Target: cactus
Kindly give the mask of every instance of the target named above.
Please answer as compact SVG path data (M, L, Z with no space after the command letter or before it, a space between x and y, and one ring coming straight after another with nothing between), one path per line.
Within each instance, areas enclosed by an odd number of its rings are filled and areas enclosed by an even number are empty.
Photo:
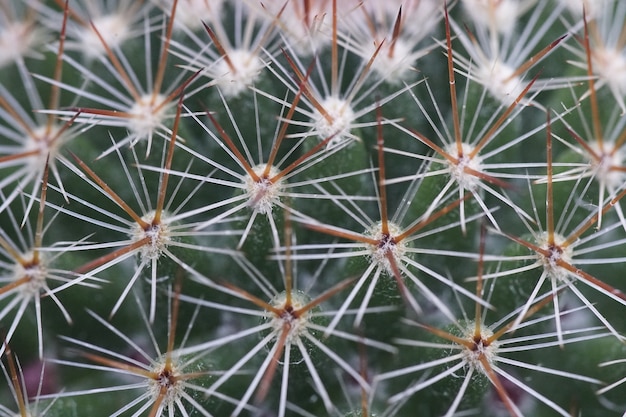
M471 416L626 416L625 241L626 143L626 2L619 0L115 0L0 0L0 257L0 416Z

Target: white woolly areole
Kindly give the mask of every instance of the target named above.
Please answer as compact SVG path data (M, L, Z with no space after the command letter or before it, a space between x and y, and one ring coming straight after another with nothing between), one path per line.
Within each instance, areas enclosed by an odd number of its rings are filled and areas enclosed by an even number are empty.
M393 46L393 53L390 57L391 41L389 40L382 46L378 54L374 60L371 67L375 74L389 84L398 84L406 80L413 71L412 51L411 47L405 40L398 38ZM369 60L376 50L378 45L369 43L363 58Z
M571 265L573 252L571 246L562 247L562 246L566 239L561 234L554 233L554 245L550 245L548 242L548 232L543 232L537 239L537 245L541 248L547 251L549 256L544 256L538 253L539 260L550 277L559 280L563 280L567 277L568 273L565 269L557 265L557 261L561 260Z
M402 258L406 253L407 246L403 241L397 242L393 239L403 231L396 224L389 222L388 225L389 234L385 235L382 231L382 223L378 222L366 231L366 236L373 239L377 240L379 244L373 245L368 245L369 255L370 260L375 262L386 271L388 275L393 275L393 269L388 258L388 253L393 258L397 267L400 268Z
M129 120L128 127L131 132L141 137L146 137L150 135L162 124L165 117L165 110L168 106L162 104L166 98L165 96L159 94L155 96L148 94L141 97L139 101L135 103L128 113L133 116Z
M609 48L604 47L602 48L595 48L592 50L593 66L593 70L597 73L601 80L604 80L609 86L609 88L619 96L626 96L626 58L622 51L611 47Z
M215 19L219 19L219 15L222 7L223 0L179 0L175 17L175 28L179 30L186 28L196 31L202 28L202 22L209 22ZM167 6L171 8L171 0Z
M483 172L482 159L477 155L472 158L469 158L469 154L473 151L474 147L465 143L462 144L462 154L459 158L457 147L454 142L446 147L445 151L452 156L459 159L458 163L455 163L447 161L450 170L450 174L463 190L475 191L481 179L469 173L465 172L466 167L470 168L478 172Z
M488 29L494 29L503 34L511 33L515 27L517 21L523 10L522 1L518 0L463 0L464 9L475 22L477 24L483 26Z
M330 119L330 121L315 108L313 115L314 130L323 141L332 135L333 137L328 144L329 148L342 142L349 137L355 117L354 112L348 102L337 97L329 96L320 102Z
M510 105L522 93L524 89L521 78L514 74L515 69L497 59L485 65L480 65L475 75L481 85L485 86L491 95L505 104Z
M25 137L24 148L24 152L37 151L37 154L29 156L27 164L31 171L36 172L41 171L44 167L47 159L54 162L59 152L63 141L63 137L57 137L62 127L57 125L52 125L51 127L41 126L32 130L33 135Z
M0 68L16 61L30 52L37 41L37 33L34 29L34 25L23 22L9 22L5 25L3 21L3 25L0 29Z
M276 339L278 339L282 333L285 324L288 324L288 334L286 337L286 344L292 344L307 331L307 327L310 322L311 316L311 311L309 310L300 315L295 312L308 304L311 300L304 292L295 290L291 294L291 307L289 310L286 305L287 297L285 290L277 295L270 301L270 305L282 311L282 315L276 315L275 313L268 311L265 312L265 319L271 322L273 328L276 333Z
M607 6L608 1L615 1L613 0L560 0L561 3L565 4L567 8L569 8L571 12L579 16L583 16L583 5L588 20L597 17L600 13L603 8Z
M17 290L22 298L31 298L39 295L46 282L46 278L48 275L48 270L46 261L40 252L39 256L39 260L37 263L29 262L25 265L18 263L14 265L12 282L28 277L28 281L25 283L19 286ZM34 255L31 251L22 256L22 259L28 260L32 260Z
M246 176L245 182L246 192L249 198L249 204L252 209L262 214L267 214L271 213L274 206L280 200L280 196L283 190L283 179L274 182L270 180L281 172L275 167L271 167L267 176L263 176L267 164L260 164L253 167L253 171L260 177L259 181L255 181L250 175Z
M157 378L150 378L147 380L148 384L148 393L153 402L157 400L160 394L162 388L166 388L163 400L164 409L174 409L176 402L181 399L184 393L183 381L180 380L181 373L177 365L174 360L171 361L170 366L166 370L166 362L164 357L155 366L152 371Z
M108 47L112 50L119 48L129 35L129 29L130 25L127 16L116 14L102 16L95 18L92 22L100 35ZM106 53L106 49L103 43L91 26L83 28L79 36L82 52L87 56L91 58L97 57Z
M329 7L329 2L321 1L315 1L311 2L311 9L309 12L309 22L304 21L303 10L299 7L302 2L289 1L280 18L279 27L289 46L299 57L308 57L317 53L327 46L331 41L331 37L328 33L329 27L331 23L331 11ZM276 16L281 8L275 6L281 6L286 2L269 2L267 6L272 7L269 3L274 3L274 8L271 12L271 16ZM338 6L349 3L344 1L338 2Z
M615 152L611 154L612 148L607 151L605 146L605 150L601 149L598 142L596 141L590 143L590 147L601 157L600 161L593 159L592 162L597 178L601 181L610 189L616 189L620 188L623 182L626 177L626 173L616 170L611 170L611 167L623 166L625 158L625 156L621 148L615 150Z
M489 343L486 341L493 336L493 331L487 327L480 325L480 337L476 337L475 334L476 324L472 320L467 326L463 334L463 339L470 341L473 345L472 349L467 348L463 349L463 355L466 361L474 368L484 372L481 362L481 358L485 358L488 363L491 364L496 360L499 343L496 341Z
M215 77L215 81L220 88L225 97L235 97L237 96L255 83L261 73L263 64L257 55L246 50L238 49L228 53L228 57L233 68L227 63L227 61L223 58L217 62L215 68L211 71Z
M142 217L143 220L150 225L146 230L137 223L133 226L130 236L133 242L139 241L147 237L149 238L148 242L141 247L140 254L142 260L154 260L159 258L172 240L168 225L163 221L165 217L162 213L161 220L158 224L152 224L156 212L152 211Z

